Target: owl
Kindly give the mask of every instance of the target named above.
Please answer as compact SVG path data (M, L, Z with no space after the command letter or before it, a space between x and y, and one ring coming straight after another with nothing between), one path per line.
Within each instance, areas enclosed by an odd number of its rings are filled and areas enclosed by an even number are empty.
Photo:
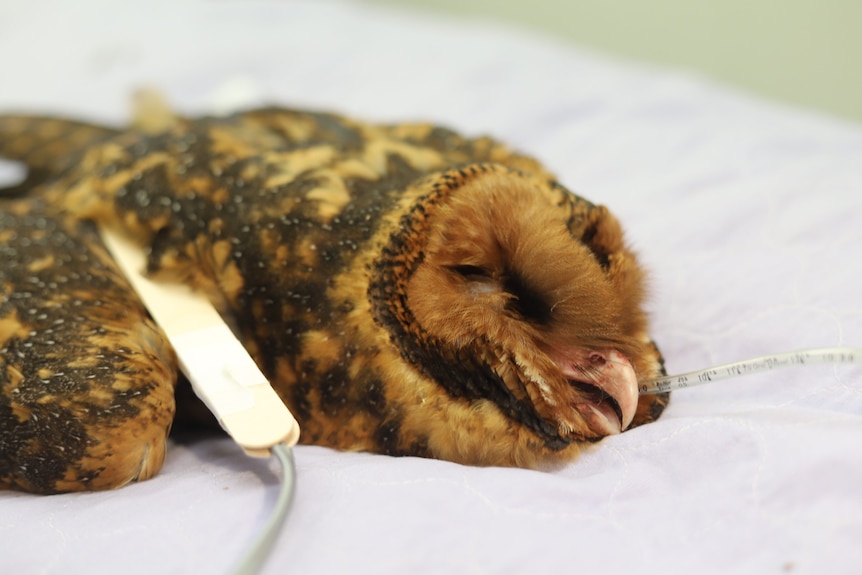
M649 335L644 303L644 274L612 213L564 188L540 163L488 137L469 138L430 123L372 124L332 114L271 107L220 117L185 118L146 105L128 127L120 129L66 119L15 115L0 116L0 156L27 164L27 178L0 195L0 486L40 493L109 489L154 476L162 466L171 423L197 408L183 387L173 350L103 246L98 228L111 227L130 237L147 256L146 273L158 281L186 283L214 303L301 425L303 443L391 455L439 458L464 464L545 469L561 466L599 439L657 419L668 402L668 395L639 396L637 381L663 374L662 357Z

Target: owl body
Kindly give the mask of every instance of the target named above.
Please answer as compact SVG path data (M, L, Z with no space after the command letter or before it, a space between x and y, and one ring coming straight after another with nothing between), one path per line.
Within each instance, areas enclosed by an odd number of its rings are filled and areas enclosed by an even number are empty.
M112 226L131 236L148 254L147 273L162 281L185 282L211 298L301 424L302 442L385 454L433 457L469 464L540 468L571 460L585 444L659 417L667 396L638 398L636 380L661 373L661 357L646 333L641 269L624 243L619 225L607 210L569 192L536 162L489 138L467 138L431 124L373 125L329 114L268 108L217 118L139 118L129 129L117 130L62 119L0 116L0 155L28 163L30 177L1 203L0 246L14 264L0 273L0 484L40 492L108 488L153 475L160 466L173 413L176 362L173 352L101 245L96 226ZM76 327L61 337L34 318ZM57 432L50 418L77 428L73 438ZM41 356L19 352L36 346L55 358L48 368ZM71 369L92 355L107 358L102 363ZM118 463L111 453L135 454Z

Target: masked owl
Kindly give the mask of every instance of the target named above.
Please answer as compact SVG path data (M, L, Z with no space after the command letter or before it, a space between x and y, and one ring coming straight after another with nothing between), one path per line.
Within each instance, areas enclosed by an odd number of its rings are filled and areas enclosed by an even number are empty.
M183 118L155 107L122 130L59 118L0 115L0 156L27 164L27 180L1 193L0 220L0 486L45 493L112 488L155 475L162 464L176 403L177 364L174 352L104 248L97 228L110 225L131 237L147 255L147 273L161 281L188 283L215 304L302 426L302 442L341 449L438 458L467 464L549 468L573 459L584 446L659 417L668 395L638 396L637 381L663 373L661 356L647 333L642 270L610 211L563 188L539 163L488 137L468 138L429 123L376 125L326 113L266 107L222 117Z

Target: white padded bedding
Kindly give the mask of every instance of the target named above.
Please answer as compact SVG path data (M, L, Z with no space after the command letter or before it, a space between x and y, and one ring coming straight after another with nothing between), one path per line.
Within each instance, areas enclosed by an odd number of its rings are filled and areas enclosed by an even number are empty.
M193 113L263 102L334 110L374 121L433 120L469 134L489 133L546 162L565 185L615 211L650 272L652 331L674 373L766 353L813 346L862 345L862 126L754 99L684 72L636 66L509 29L377 9L355 2L229 2L143 3L120 12L109 3L6 3L0 10L0 109L76 114L112 122L124 121L133 88L158 86L181 111ZM294 510L263 573L568 573L862 574L862 368L821 366L773 372L677 392L660 421L606 440L558 472L466 467L440 461L343 453L317 447L297 447L298 489ZM227 437L171 444L164 469L157 478L112 492L44 497L0 491L0 573L114 574L224 573L262 525L278 491L276 462L247 458Z

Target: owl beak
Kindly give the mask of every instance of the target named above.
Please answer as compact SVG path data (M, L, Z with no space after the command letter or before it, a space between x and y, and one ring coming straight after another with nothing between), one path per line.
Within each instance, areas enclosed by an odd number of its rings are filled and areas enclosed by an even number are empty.
M564 374L585 400L574 405L591 429L602 436L620 433L630 425L634 417L638 401L637 379L630 361L620 353L614 350L591 352L587 357L590 370L574 370L571 366L561 365Z

